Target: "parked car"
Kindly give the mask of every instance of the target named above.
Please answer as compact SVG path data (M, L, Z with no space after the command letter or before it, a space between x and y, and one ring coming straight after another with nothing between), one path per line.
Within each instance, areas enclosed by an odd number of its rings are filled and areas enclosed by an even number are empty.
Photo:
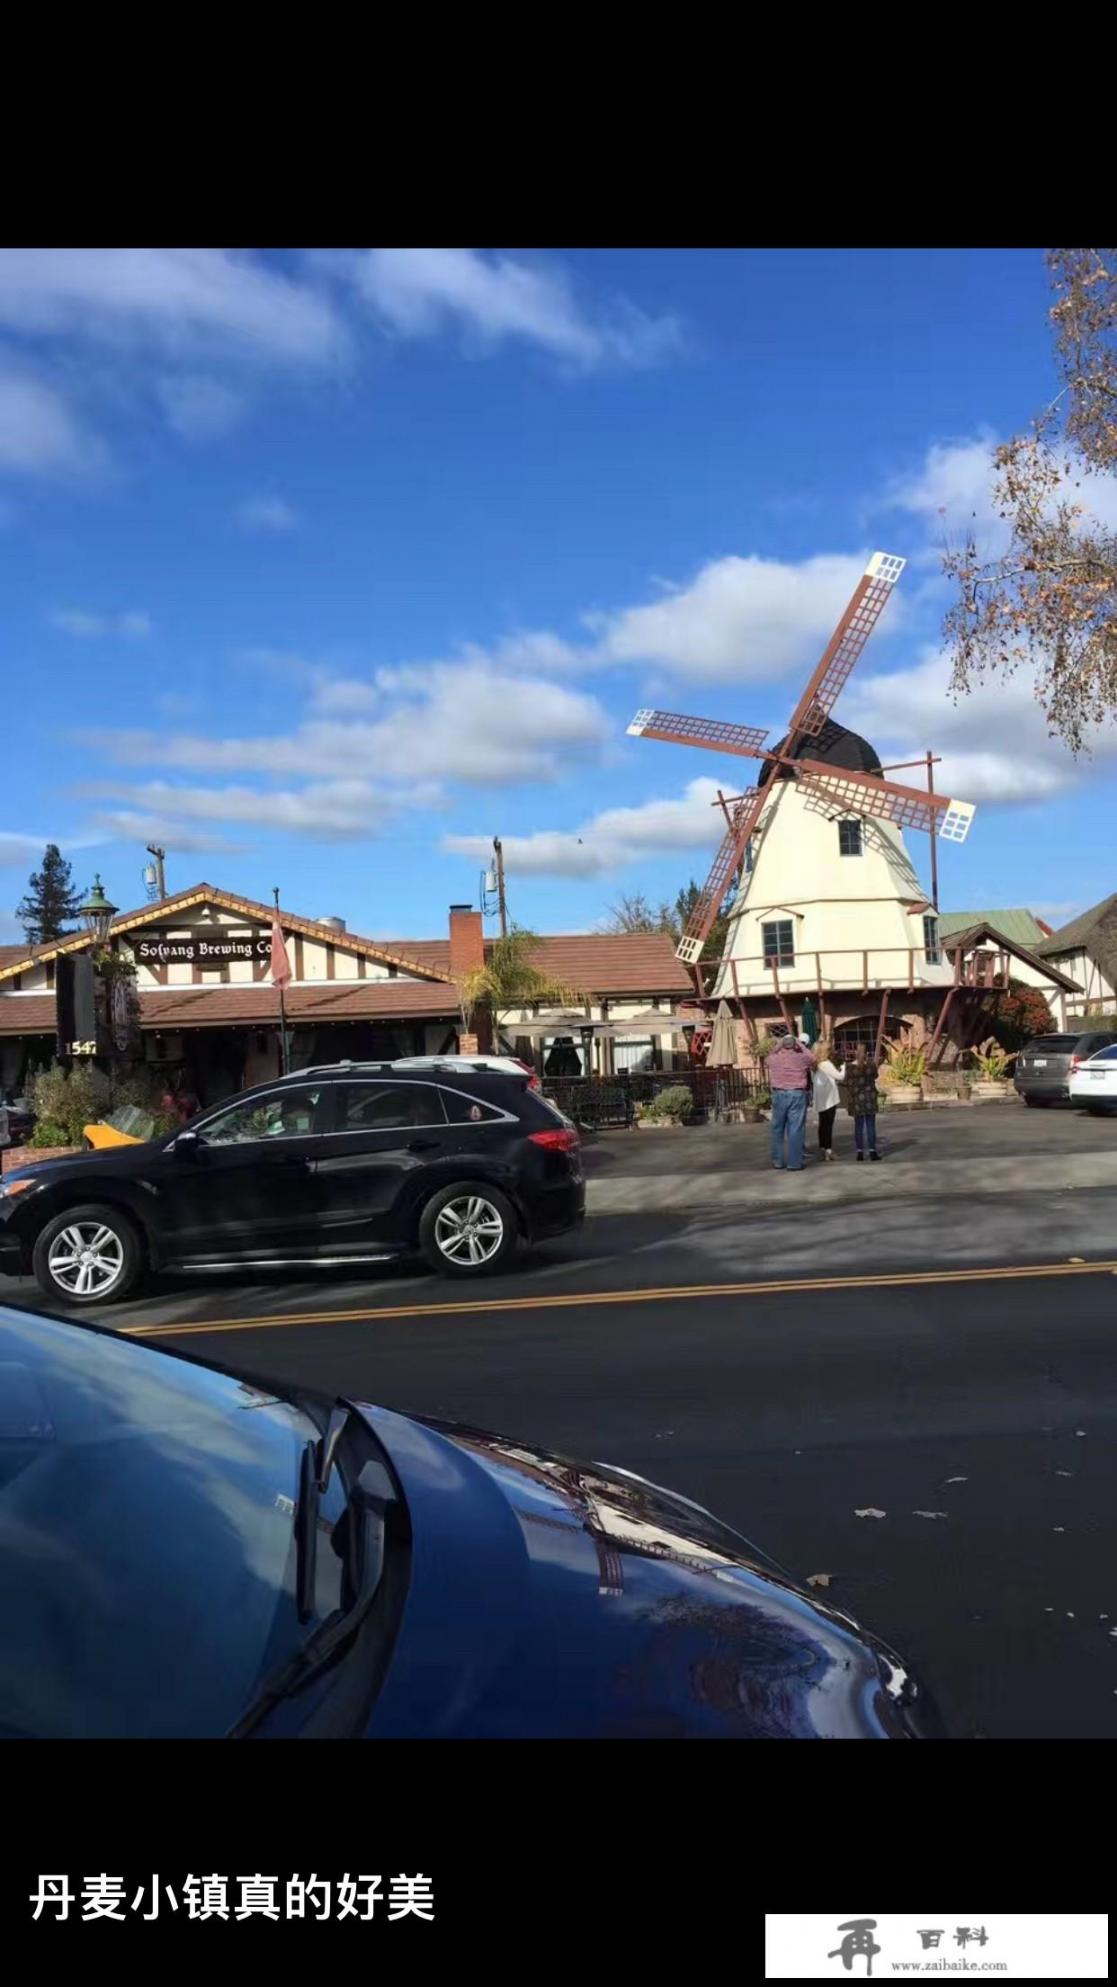
M0 1357L5 1375L3 1468L0 1472L0 1735L12 1738L904 1738L941 1736L936 1710L902 1657L697 1504L618 1467L578 1462L487 1432L238 1376L207 1362L88 1326L0 1309Z
M569 1229L584 1218L584 1180L578 1131L519 1074L434 1070L403 1074L390 1064L347 1063L309 1070L246 1091L154 1141L86 1152L14 1169L0 1183L0 1271L34 1274L49 1297L75 1306L122 1300L148 1269L385 1261L418 1249L433 1269L461 1277L494 1271L518 1245Z
M22 1102L0 1103L0 1150L22 1145L30 1138L36 1123L36 1116L29 1106Z
M1083 1105L1092 1115L1107 1115L1117 1110L1117 1044L1109 1044L1073 1069L1069 1082L1070 1098L1073 1103Z
M1117 1043L1117 1032L1095 1029L1042 1036L1028 1042L1017 1058L1013 1080L1017 1090L1028 1106L1069 1100L1071 1075L1080 1065L1103 1048Z
M539 1077L532 1065L518 1058L498 1054L473 1056L450 1054L445 1056L420 1056L396 1059L392 1067L402 1071L438 1069L474 1071L489 1071L527 1077L529 1088L536 1090L541 1088Z

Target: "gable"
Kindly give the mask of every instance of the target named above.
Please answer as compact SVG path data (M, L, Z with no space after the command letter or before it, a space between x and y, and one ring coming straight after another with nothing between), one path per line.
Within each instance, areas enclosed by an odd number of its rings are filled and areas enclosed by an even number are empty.
M145 931L187 934L202 927L220 927L252 933L269 933L275 911L269 906L202 884L113 919L113 938L141 938ZM342 977L367 976L370 965L378 971L374 974L445 983L452 981L448 970L357 935L281 909L278 915L291 955L291 939L322 954L323 969L310 972L309 978L335 978L337 957L365 963L365 973L344 973ZM44 946L4 948L5 957L0 957L0 984L22 974L33 975L32 986L46 985L46 966L62 955L87 950L93 941L84 930ZM255 977L267 972L266 959L256 960ZM175 970L175 961L152 961L169 973ZM178 966L192 973L196 960L187 961L184 954ZM253 972L250 953L243 962Z

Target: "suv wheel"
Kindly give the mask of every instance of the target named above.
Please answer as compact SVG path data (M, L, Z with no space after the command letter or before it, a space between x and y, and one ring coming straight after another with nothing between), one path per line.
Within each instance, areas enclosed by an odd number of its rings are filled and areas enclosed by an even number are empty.
M134 1286L143 1268L143 1250L137 1230L127 1215L110 1206L91 1204L73 1208L48 1221L35 1242L32 1265L39 1285L48 1296L72 1306L88 1306L122 1299Z
M463 1182L445 1188L433 1196L424 1209L419 1226L419 1241L429 1265L443 1274L474 1277L488 1273L509 1256L515 1246L517 1235L516 1215L509 1201L499 1190L479 1182Z

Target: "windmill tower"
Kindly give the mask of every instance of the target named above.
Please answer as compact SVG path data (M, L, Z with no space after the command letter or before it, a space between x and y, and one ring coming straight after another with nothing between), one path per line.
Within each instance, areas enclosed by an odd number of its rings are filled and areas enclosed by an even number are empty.
M726 833L676 954L694 971L700 996L707 997L700 963L704 942L727 897L734 892L725 953L717 966L711 998L730 997L752 1024L770 1015L793 1023L792 1004L811 996L825 1025L866 1026L862 1008L872 1003L878 1054L893 998L893 1019L923 1020L937 1042L955 980L955 962L944 960L934 915L904 844L902 828L915 827L954 842L964 841L976 810L966 801L888 781L873 745L832 719L833 708L903 570L904 559L878 551L872 557L831 639L799 698L783 738L765 750L766 730L652 710L639 711L627 730L633 734L761 760L756 787L722 802Z

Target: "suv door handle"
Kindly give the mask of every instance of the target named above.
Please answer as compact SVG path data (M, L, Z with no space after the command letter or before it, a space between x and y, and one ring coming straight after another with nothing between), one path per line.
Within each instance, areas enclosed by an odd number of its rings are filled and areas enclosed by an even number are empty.
M435 1138L417 1138L409 1142L407 1149L413 1152L418 1152L433 1149L437 1146L438 1142Z

